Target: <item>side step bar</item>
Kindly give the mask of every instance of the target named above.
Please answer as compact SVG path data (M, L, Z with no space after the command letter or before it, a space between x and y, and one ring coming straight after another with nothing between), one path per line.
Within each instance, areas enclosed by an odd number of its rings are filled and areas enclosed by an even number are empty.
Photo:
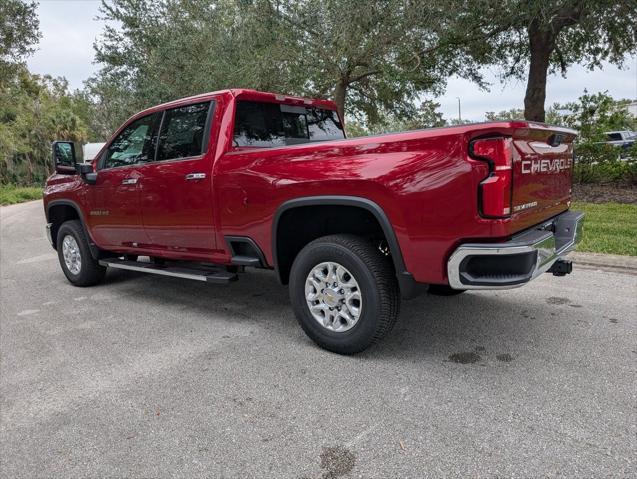
M209 266L195 266L191 267L171 265L163 265L151 263L145 263L137 261L133 261L117 258L109 258L98 261L100 265L112 268L142 272L147 273L181 278L202 281L218 284L228 284L238 279L237 274L229 272L219 267Z

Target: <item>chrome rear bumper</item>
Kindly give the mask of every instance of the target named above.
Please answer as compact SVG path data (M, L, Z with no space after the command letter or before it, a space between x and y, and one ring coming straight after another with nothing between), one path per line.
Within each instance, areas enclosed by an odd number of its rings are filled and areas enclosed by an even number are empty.
M522 286L541 274L549 270L553 264L574 249L581 240L584 212L567 211L545 223L516 235L509 241L501 243L469 243L459 246L449 258L447 268L449 283L453 289L508 289Z

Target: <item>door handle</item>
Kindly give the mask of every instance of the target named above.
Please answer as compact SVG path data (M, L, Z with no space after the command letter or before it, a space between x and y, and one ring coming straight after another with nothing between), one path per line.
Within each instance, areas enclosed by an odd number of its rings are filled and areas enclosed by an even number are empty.
M121 183L123 185L133 185L137 183L138 179L136 178L125 178L127 179L123 179Z
M185 174L185 179L188 180L198 180L205 179L206 177L206 173L190 173L186 175Z

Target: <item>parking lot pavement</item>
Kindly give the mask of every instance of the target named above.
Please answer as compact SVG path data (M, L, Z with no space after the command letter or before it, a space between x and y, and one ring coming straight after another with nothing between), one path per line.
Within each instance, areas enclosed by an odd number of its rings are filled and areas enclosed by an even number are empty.
M68 284L45 237L41 202L0 208L1 239L0 252L2 316L0 326L1 419L0 464L2 477L144 477L393 478L502 476L635 477L636 467L637 276L579 268L564 279L546 275L522 289L497 292L469 292L457 297L424 296L403 303L400 320L385 341L361 355L345 357L322 351L303 335L288 305L287 289L278 284L272 271L249 272L228 288L112 270L102 285L79 289Z

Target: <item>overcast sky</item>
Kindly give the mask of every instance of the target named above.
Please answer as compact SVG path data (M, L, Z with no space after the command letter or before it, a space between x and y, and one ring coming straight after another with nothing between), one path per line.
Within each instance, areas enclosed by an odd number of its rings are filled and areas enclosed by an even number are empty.
M93 42L102 30L103 24L95 18L98 14L99 0L41 0L38 11L42 36L37 52L28 60L29 69L35 73L67 77L72 88L80 88L85 80L98 69L99 65L93 64L94 55ZM510 80L505 84L499 83L495 70L486 72L487 79L492 85L489 92L481 91L472 83L459 78L450 78L445 95L436 99L441 105L441 110L446 118L458 117L457 96L461 99L462 117L476 121L483 121L485 111L498 111L516 107L522 108L525 88L525 82ZM590 72L579 66L570 68L565 79L558 75L550 76L547 88L547 106L555 102L564 103L576 99L586 88L589 92L608 91L613 97L637 99L637 57L631 57L626 63L624 71L608 64L601 70Z

